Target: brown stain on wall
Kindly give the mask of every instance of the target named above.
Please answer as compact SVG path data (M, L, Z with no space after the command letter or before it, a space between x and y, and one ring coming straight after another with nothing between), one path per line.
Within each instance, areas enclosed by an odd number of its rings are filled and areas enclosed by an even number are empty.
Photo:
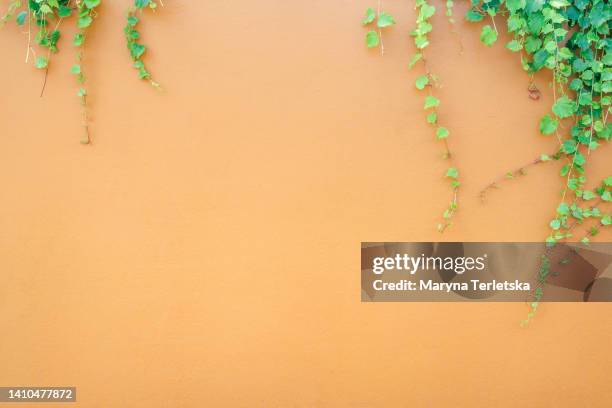
M0 215L0 368L0 385L76 385L80 407L397 407L409 406L602 407L610 403L611 329L609 304L544 304L528 330L517 325L528 311L524 304L361 304L360 300L360 241L542 240L559 198L559 163L545 164L491 194L486 206L479 203L478 192L490 179L554 149L554 140L537 135L538 118L552 105L546 76L536 78L543 95L537 103L527 97L527 79L517 58L500 44L488 49L478 42L478 28L457 17L457 28L465 49L462 55L442 13L436 17L429 62L442 82L440 118L451 130L451 143L463 181L460 209L454 226L441 237L434 228L451 195L442 177L446 167L422 113L422 97L412 85L417 73L408 72L414 11L410 2L384 0L384 8L395 15L399 25L385 31L386 56L364 48L365 29L358 25L368 1L213 0L202 2L174 1L142 24L144 42L151 47L145 61L166 90L162 95L137 80L124 49L122 26L126 1L104 2L89 41L85 66L91 95L93 146L81 147L76 87L69 72L74 56L67 35L53 60L44 98L38 98L43 75L23 63L26 37L13 25L0 30L3 72L0 76L0 181L2 201ZM598 181L611 171L608 146L589 158L590 181Z

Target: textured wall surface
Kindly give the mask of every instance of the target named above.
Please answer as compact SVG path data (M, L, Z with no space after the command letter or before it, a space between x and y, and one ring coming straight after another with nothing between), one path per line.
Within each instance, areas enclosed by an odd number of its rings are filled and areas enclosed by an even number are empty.
M249 0L166 1L166 7L142 24L144 40L152 48L145 61L166 91L160 94L138 80L125 51L122 29L126 1L105 1L90 37L84 68L90 83L93 146L80 146L79 106L69 68L75 57L67 34L53 60L44 97L39 99L42 73L23 63L27 37L13 24L0 30L2 69L0 77L0 351L0 385L77 385L80 407L378 407L450 406L541 407L609 406L612 327L609 304L544 304L530 329L517 324L528 312L525 304L360 304L360 241L402 241L469 240L541 241L560 196L559 163L547 163L492 194L483 206L477 193L489 180L556 148L554 140L537 135L538 118L552 105L548 77L535 78L543 94L539 101L529 100L520 61L500 44L488 49L478 41L478 28L456 18L464 54L443 15L436 16L429 61L442 80L440 116L452 131L450 142L463 178L460 209L454 225L441 238L434 228L451 195L442 176L446 166L422 112L422 97L412 85L416 74L406 69L413 47L408 36L415 15L410 1L384 0L384 8L395 14L398 24L385 32L386 56L364 48L363 10L375 2L340 0ZM588 158L593 183L610 172L609 146Z

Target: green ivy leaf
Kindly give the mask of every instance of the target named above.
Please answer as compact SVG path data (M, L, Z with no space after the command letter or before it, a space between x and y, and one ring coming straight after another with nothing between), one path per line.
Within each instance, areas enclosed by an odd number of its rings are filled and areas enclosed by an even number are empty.
M21 11L16 17L16 22L19 26L23 26L25 23L28 13L25 11Z
M365 25L372 23L375 20L376 16L376 15L375 11L371 8L369 8L366 10L366 14L362 22L364 26Z
M393 18L390 14L383 12L381 12L378 18L377 25L378 27L382 28L390 26L394 24L395 24L395 22Z
M71 16L72 12L72 9L69 7L62 5L58 7L58 16L62 18L66 18Z
M557 100L552 109L555 114L560 118L566 118L572 116L576 110L576 106L575 102L570 99L565 95L563 95Z
M436 124L437 122L437 114L436 112L432 112L427 115L426 119L429 124Z
M373 48L378 46L380 42L378 34L375 30L370 30L366 35L366 44L367 48Z
M82 73L81 66L78 64L76 64L71 67L71 73L75 75L78 75Z
M73 45L78 47L83 45L85 38L83 34L82 33L78 33L74 35Z
M469 9L471 10L468 10L465 16L465 20L472 22L477 22L482 21L484 17L481 13L474 9Z
M448 137L450 133L448 129L444 127L438 127L438 128L436 131L436 135L437 139L444 139Z
M555 132L558 126L558 121L554 119L549 115L547 114L541 119L540 124L540 132L544 135L549 135Z
M422 59L422 55L420 52L416 52L418 53L414 54L410 61L409 65L409 69L413 68L414 66L418 61Z
M433 96L429 95L425 98L424 109L428 109L438 107L440 103L439 99Z
M506 48L514 52L516 52L520 51L523 47L521 43L516 40L511 40L508 44L507 42Z
M566 216L570 214L570 210L568 205L565 203L561 203L558 208L557 211L558 214L562 216Z
M551 221L550 224L551 229L556 230L558 230L561 226L561 221L559 219L555 219Z
M419 15L419 20L423 21L428 19L434 15L436 10L435 6L424 3L421 7Z
M526 0L506 0L506 8L512 13L514 13L520 9L521 9L525 8L526 4Z
M457 179L459 175L458 171L456 168L452 167L449 167L447 171L445 175L445 176L450 178Z
M427 75L422 75L424 76L419 76L416 80L415 85L417 89L422 90L429 84L429 79Z
M84 0L84 2L86 6L88 9L92 9L97 7L100 5L101 1L102 0Z
M481 41L488 46L491 46L497 39L497 33L491 26L487 25L485 25L482 29L480 37Z
M77 24L78 28L83 29L88 27L92 24L93 20L92 16L86 15L78 18Z
M35 67L39 69L46 69L48 66L48 59L44 56L38 56L36 59L35 63Z
M598 196L593 192L588 190L584 190L582 194L582 199L586 201L596 198Z
M426 36L417 36L414 41L417 48L419 49L423 49L429 45L429 42Z

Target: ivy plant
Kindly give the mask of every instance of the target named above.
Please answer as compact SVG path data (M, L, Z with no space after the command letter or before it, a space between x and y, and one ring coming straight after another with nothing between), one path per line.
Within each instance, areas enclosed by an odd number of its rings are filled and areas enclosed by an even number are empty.
M505 45L509 50L520 55L522 67L531 75L542 70L549 70L552 75L553 102L550 112L542 117L537 127L542 136L556 138L557 152L553 157L564 161L559 173L563 183L560 200L555 216L549 223L550 233L546 239L548 246L573 237L573 228L586 222L591 223L587 235L579 240L585 244L602 228L610 225L610 214L600 209L611 201L610 187L612 180L609 176L594 190L587 189L587 162L592 153L604 144L608 144L612 136L612 124L607 121L611 108L612 74L612 42L610 36L612 5L605 0L501 0L487 1L473 0L465 19L477 22L489 17L494 27L496 16L504 19L512 39ZM491 46L497 39L497 30L486 24L481 30L481 41ZM531 306L530 318L536 311L538 298Z
M534 127L543 137L552 138L555 147L552 153L544 154L517 169L508 172L485 187L480 194L483 201L487 192L497 187L505 180L511 180L524 175L529 167L549 162L562 162L559 172L562 183L559 203L554 216L548 223L550 231L545 240L549 248L559 242L573 237L577 226L586 226L587 233L579 240L586 245L603 228L611 226L610 203L612 199L612 175L606 178L595 188L588 188L587 163L592 154L612 139L612 125L608 120L612 102L612 42L610 38L612 3L605 0L470 0L470 6L465 16L467 21L481 24L480 41L487 46L492 47L500 38L499 24L505 24L511 39L504 45L508 50L518 55L522 66L530 78L539 71L550 71L552 79L553 102L548 113L544 115ZM432 125L437 139L443 142L445 149L444 157L450 160L452 156L448 147L449 128L439 124L438 110L441 102L433 93L438 81L428 66L424 51L430 47L429 34L433 29L431 21L437 8L426 0L415 0L416 27L411 33L417 50L409 64L410 69L420 63L425 71L414 80L416 89L427 92L424 102L428 123ZM459 187L459 171L450 165L444 175L450 180L454 197L444 214L444 222L439 225L441 232L447 228L457 207L457 194ZM543 258L538 280L541 284L536 290L526 324L533 317L543 294L543 287L551 267L547 253ZM528 88L529 97L534 100L540 100L540 92L531 78ZM453 0L446 1L446 15L452 24ZM376 14L369 10L363 24L373 22ZM376 38L372 34L372 42L367 42L367 46L378 46Z
M453 161L448 141L450 134L449 129L439 123L439 112L440 100L434 96L434 90L438 83L438 77L430 71L425 51L430 46L429 35L433 28L431 21L436 12L436 7L425 0L416 0L416 27L410 34L414 39L414 44L417 51L412 57L408 67L412 69L416 64L421 64L424 73L416 78L415 87L419 90L427 93L424 99L424 109L427 113L426 120L434 129L435 138L442 143L444 149L442 157L448 161ZM451 163L446 171L445 176L449 181L452 192L452 198L443 213L442 220L438 225L438 230L443 233L452 223L452 219L458 208L458 194L460 185L459 172ZM448 1L447 6L447 15L452 22L452 1Z
M379 1L377 11L372 8L368 8L362 21L363 26L370 26L375 22L375 28L370 29L366 34L365 39L367 49L368 48L373 48L380 47L381 55L384 55L384 47L382 29L394 25L395 21L392 15L381 10L381 2Z
M84 59L87 34L96 18L103 0L11 0L6 11L0 18L0 27L11 21L27 29L27 42L25 62L33 64L36 68L44 71L44 78L41 90L42 97L47 80L48 69L51 63L52 56L59 51L62 34L61 27L64 21L71 19L75 24L77 31L72 41L72 45L76 48L76 60L70 69L74 75L79 85L76 93L81 103L84 130L81 143L90 144L92 140L89 130L89 118L87 104L86 78L82 63ZM135 28L140 19L135 15L142 13L145 8L156 9L158 4L152 0L134 0L127 13L128 24L125 30L127 46L135 67L139 70L140 77L147 80L156 87L160 86L151 79L151 75L145 67L142 59L146 48L139 41L140 34Z

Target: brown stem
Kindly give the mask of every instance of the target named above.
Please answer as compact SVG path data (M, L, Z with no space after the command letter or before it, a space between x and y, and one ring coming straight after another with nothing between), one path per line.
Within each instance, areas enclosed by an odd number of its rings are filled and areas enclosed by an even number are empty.
M504 174L503 176L500 176L487 185L479 192L479 196L482 202L486 201L486 196L489 191L493 189L498 189L500 184L508 180L525 175L527 169L537 165L546 162L540 158L536 158L534 161L529 162L524 165Z

